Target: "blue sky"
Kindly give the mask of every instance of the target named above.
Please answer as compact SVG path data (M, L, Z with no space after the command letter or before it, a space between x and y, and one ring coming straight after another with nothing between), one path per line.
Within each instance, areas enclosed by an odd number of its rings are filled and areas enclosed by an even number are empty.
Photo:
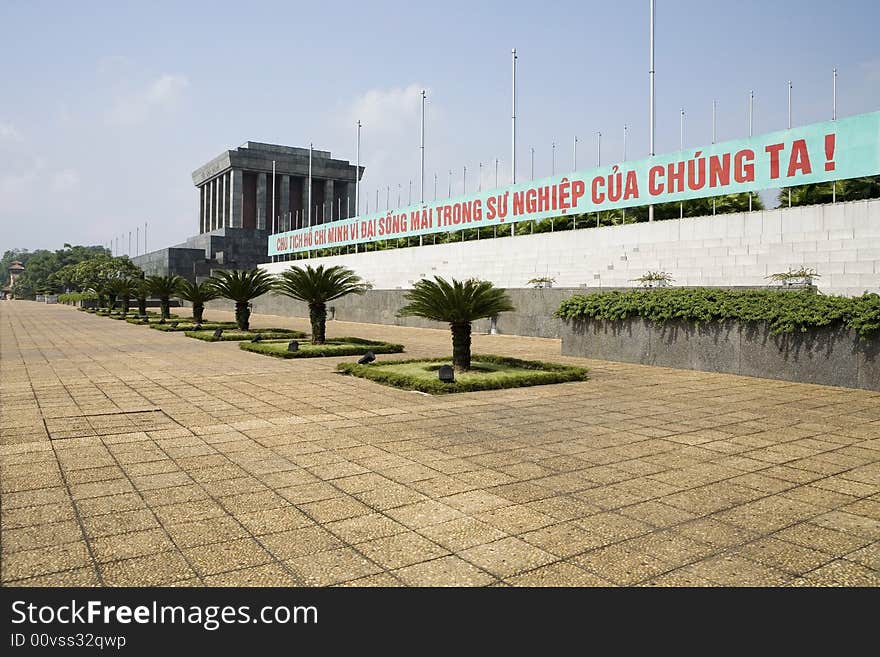
M518 177L529 175L529 146L536 148L536 176L549 175L551 142L557 145L557 171L572 168L572 138L579 136L578 168L595 162L596 131L602 131L603 162L621 158L624 122L629 125L628 156L641 157L648 152L648 0L605 2L258 2L58 2L1 0L0 11L0 73L3 89L0 113L0 248L58 248L64 243L104 243L149 221L149 249L174 244L197 232L197 195L189 174L219 152L250 140L327 148L340 158L355 159L355 120L363 121L361 160L366 169L361 189L375 202L375 188L402 185L405 203L409 181L418 179L419 90L428 89L427 198L433 197L433 173L438 171L442 195L451 168L458 193L465 165L471 190L481 161L486 182L493 182L493 158L500 157L502 182L510 176L510 48L518 48ZM880 49L876 36L880 4L871 0L773 0L755 1L657 0L657 153L679 149L679 107L686 110L685 145L696 146L711 141L711 100L718 99L718 141L747 135L748 91L756 92L756 134L786 127L786 80L794 81L794 124L830 119L832 67L839 68L839 116L880 110Z

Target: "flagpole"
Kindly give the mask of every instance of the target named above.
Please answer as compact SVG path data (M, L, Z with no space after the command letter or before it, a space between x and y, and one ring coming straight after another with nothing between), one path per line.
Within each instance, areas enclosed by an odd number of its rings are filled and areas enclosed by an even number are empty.
M516 62L517 58L516 49L512 49L512 159L511 184L516 184ZM512 238L515 234L515 230L514 223L510 223L510 234Z
M516 185L516 64L517 56L515 47L512 51L512 147L512 160L511 183Z
M312 224L312 219L311 215L312 211L312 167L313 149L313 145L310 141L309 152L308 184L308 216L307 214L308 227L310 228Z
M753 135L754 104L754 91L751 89L749 97L749 137L751 138ZM753 196L753 192L751 190L749 193L749 211L752 211Z
M836 66L833 70L833 92L832 115L832 120L837 121L837 78L838 74ZM836 179L832 184L832 203L836 203Z
M649 51L649 126L650 148L650 157L655 156L655 60L654 56L655 52L655 0L649 0L650 12ZM649 207L649 221L654 222L654 207L652 203Z
M623 129L623 157L622 161L625 162L627 158L627 124L624 124ZM622 223L625 224L626 222L626 210L625 206L622 210Z
M681 108L680 113L680 151L684 151L683 145L684 127L684 123L685 113L684 108ZM680 203L680 218L683 218L683 200Z
M716 123L717 105L717 101L713 98L712 105L712 144L714 145L716 142ZM717 198L713 197L713 215L717 214L716 213L716 199Z
M420 157L420 203L424 205L424 182L425 160L425 113L426 91L422 89L421 96L421 134Z
M578 138L575 134L573 142L573 171L577 171L577 150Z
M360 211L359 198L360 163L360 137L362 125L360 119L357 122L356 157L356 201L355 216L359 216Z
M790 130L792 126L792 82L790 79L788 82L788 129ZM788 191L788 206L790 209L792 201L791 189L789 186Z

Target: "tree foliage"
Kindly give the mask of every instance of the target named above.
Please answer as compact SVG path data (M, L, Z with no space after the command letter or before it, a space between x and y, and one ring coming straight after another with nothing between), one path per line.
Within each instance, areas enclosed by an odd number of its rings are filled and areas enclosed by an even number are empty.
M370 287L351 270L342 266L333 266L326 268L322 265L314 269L310 264L304 267L295 266L281 274L275 285L275 290L282 295L305 302L309 307L313 344L324 344L326 334L326 303L350 294L362 294Z
M490 317L515 309L506 291L495 287L491 282L472 279L463 282L452 279L450 282L439 276L433 280L423 279L414 284L413 289L406 294L408 304L399 310L399 316L415 316L427 319L449 323L452 334L453 350L453 364L456 369L463 371L470 369L471 353L471 323L478 319Z

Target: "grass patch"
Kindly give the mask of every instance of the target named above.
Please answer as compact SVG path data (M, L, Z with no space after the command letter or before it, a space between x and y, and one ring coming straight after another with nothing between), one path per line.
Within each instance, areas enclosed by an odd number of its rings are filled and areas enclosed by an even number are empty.
M404 351L403 345L378 341L372 341L354 337L342 337L328 340L322 345L314 345L310 343L300 343L298 350L293 352L287 351L288 340L268 342L241 342L240 349L284 359L363 355L369 351L377 354L400 353Z
M589 371L585 368L547 362L522 360L492 355L472 355L472 370L463 373L456 372L453 384L439 381L437 371L442 364L451 364L451 359L410 360L359 365L355 363L342 363L337 366L337 370L351 375L369 379L379 383L409 390L414 390L434 394L440 394L533 386L587 380Z
M264 329L254 329L247 331L243 331L236 329L225 329L220 337L214 337L215 330L185 331L186 336L210 342L227 341L240 341L249 340L257 335L261 335L263 339L301 339L306 337L306 334L301 331L281 328L266 328Z
M196 325L188 318L183 320L172 320L165 324L151 323L149 328L164 332L170 332L193 331ZM201 323L201 330L210 331L212 332L219 328L226 330L234 329L236 326L235 322L206 322ZM176 321L178 322L176 326L171 325Z
M151 326L156 325L160 325L161 319L161 315L157 313L148 312L146 320L142 319L137 313L131 314L124 319L129 323L134 324L148 324ZM183 318L172 314L166 322L170 323L176 321L181 323L189 321L189 318Z

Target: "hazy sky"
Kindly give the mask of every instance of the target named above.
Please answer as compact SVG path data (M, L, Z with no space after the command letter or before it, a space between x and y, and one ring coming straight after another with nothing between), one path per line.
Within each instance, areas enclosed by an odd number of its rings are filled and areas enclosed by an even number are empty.
M197 195L190 172L224 150L250 140L329 149L336 157L355 160L355 121L363 121L361 163L367 168L361 187L374 204L376 187L403 185L404 203L411 178L417 195L420 89L429 91L425 198L433 198L433 173L439 173L441 195L446 193L449 168L455 171L454 191L460 194L462 166L467 166L471 191L482 160L486 183L494 182L493 158L501 158L501 181L510 179L510 49L518 50L518 167L521 180L529 175L529 146L536 148L535 176L549 175L551 142L557 142L557 171L571 169L573 136L579 136L578 168L595 163L597 131L602 131L603 162L621 158L624 122L629 126L628 153L633 159L648 153L648 0L545 2L253 2L0 1L0 248L58 248L64 243L105 244L149 221L149 250L176 243L197 232ZM830 120L832 67L839 68L839 115L880 110L880 4L874 0L657 0L657 153L679 149L679 107L686 110L685 144L698 145L711 141L711 102L718 99L718 140L746 136L748 91L756 92L756 134L786 127L786 80L794 81L794 124Z

